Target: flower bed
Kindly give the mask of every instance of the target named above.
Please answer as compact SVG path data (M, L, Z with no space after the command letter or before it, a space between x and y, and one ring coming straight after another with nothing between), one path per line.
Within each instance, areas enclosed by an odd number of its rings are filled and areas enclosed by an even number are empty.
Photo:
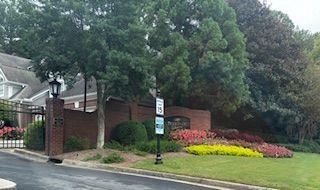
M271 157L278 158L282 158L284 157L289 158L293 157L293 151L290 150L284 147L270 144L265 143L260 145L255 145L253 148L253 150L255 150L259 152L263 153L264 157Z
M182 130L177 130L170 133L170 138L173 140L178 141L182 144L186 146L194 145L198 145L203 144L207 142L211 139L214 139L216 135L215 133L207 130L191 130L186 129Z
M187 147L186 150L188 153L198 155L225 155L238 156L251 157L262 158L263 156L263 154L256 151L252 150L248 148L240 147L236 146L216 145L195 145L193 146Z
M25 131L25 129L23 128L7 127L3 127L5 128L0 129L0 137L3 137L8 140L11 139L22 139L23 135Z
M282 158L285 157L289 158L293 156L293 152L285 147L269 144L264 142L263 139L258 136L250 135L246 133L240 133L237 131L223 131L217 130L213 131L201 130L189 130L185 129L183 130L178 130L171 132L170 136L172 140L178 141L185 146L202 145L225 146L231 147L230 146L250 149L257 152L262 153L264 157Z
M216 137L220 138L224 138L228 140L242 140L251 143L256 143L261 144L265 143L263 139L260 137L255 135L251 135L249 134L236 131L229 131L213 130L213 131L216 135Z

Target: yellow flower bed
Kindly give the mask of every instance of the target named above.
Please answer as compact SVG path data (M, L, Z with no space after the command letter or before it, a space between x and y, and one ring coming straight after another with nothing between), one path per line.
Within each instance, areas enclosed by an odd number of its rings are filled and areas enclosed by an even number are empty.
M245 148L236 146L216 145L196 145L188 147L187 146L186 150L188 153L198 155L226 155L237 156L252 157L263 158L263 154L256 151L254 151L248 148Z

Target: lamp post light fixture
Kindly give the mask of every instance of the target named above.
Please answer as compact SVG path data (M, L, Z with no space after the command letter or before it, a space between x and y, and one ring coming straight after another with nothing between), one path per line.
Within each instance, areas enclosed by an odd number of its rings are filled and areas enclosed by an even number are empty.
M61 87L61 83L59 82L55 79L53 81L49 82L51 93L54 98L56 98L60 95Z

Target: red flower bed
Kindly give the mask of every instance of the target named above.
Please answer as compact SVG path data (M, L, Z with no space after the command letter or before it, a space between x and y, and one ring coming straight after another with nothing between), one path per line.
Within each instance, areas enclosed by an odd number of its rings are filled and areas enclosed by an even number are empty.
M216 134L214 132L206 130L190 130L186 129L184 130L180 130L172 131L170 134L171 139L174 140L181 142L183 145L187 146L192 145L196 145L203 144L209 140L215 138Z
M7 127L3 127L5 128L0 129L0 137L3 137L7 139L20 139L22 138L24 133L26 130L23 128Z
M213 130L214 133L216 133L218 138L224 138L228 140L242 140L251 143L256 143L261 144L265 143L264 141L261 137L254 135L252 135L245 133L235 131L229 132L227 131Z
M284 147L270 144L264 143L265 144L255 145L252 149L257 151L261 153L263 153L264 157L282 158L284 157L291 158L293 156L293 152L290 150Z

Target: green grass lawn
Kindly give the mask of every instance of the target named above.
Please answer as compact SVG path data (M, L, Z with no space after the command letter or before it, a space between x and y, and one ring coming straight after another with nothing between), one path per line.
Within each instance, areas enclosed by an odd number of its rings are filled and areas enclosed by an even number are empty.
M131 167L137 168L158 171L195 176L241 183L257 185L282 189L320 189L320 154L295 153L293 158L278 159L270 158L255 158L226 156L196 156L192 155L184 157L168 157L164 159L164 165L154 165L154 160L146 160L135 164Z

